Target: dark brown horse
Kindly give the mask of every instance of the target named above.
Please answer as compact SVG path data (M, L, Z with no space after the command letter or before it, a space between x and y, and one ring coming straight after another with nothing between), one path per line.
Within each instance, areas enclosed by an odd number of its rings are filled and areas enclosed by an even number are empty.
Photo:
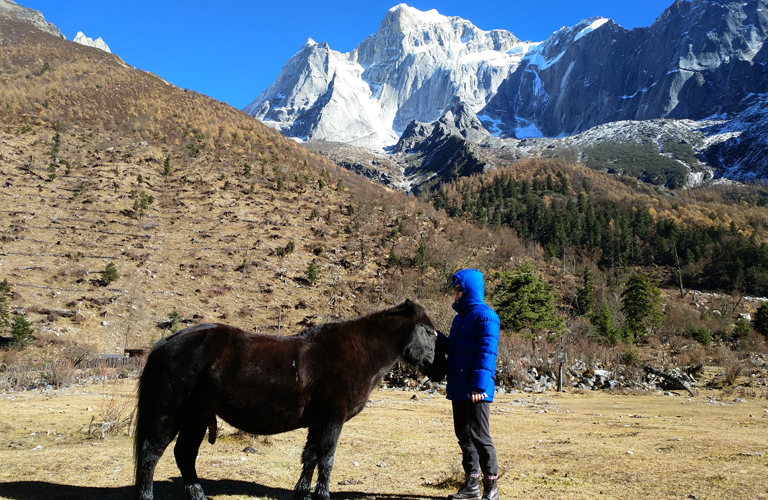
M227 325L207 324L190 327L158 342L149 355L139 383L135 447L137 500L153 499L153 475L156 464L171 441L178 435L174 453L189 499L205 500L195 469L196 457L207 428L211 444L216 441L216 415L235 427L254 434L269 435L307 427L308 435L302 458L303 470L295 488L295 499L310 499L311 480L316 466L319 474L314 498L321 500L329 499L329 481L336 447L343 424L364 409L371 392L399 358L423 370L433 362L436 335L433 323L423 306L407 300L400 305L351 320L322 324L294 336L282 337L250 333Z

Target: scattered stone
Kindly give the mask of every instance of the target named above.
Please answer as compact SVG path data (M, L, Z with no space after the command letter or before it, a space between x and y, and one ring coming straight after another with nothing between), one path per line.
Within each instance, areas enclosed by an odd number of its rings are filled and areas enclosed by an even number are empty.
M246 453L256 454L257 452L257 450L252 447L249 446L249 447L244 448L242 451Z
M363 481L358 480L354 479L349 479L347 480L343 480L337 483L341 486L356 485L360 485L364 484Z
M387 464L385 462L381 462L377 464L378 467L383 468L387 467Z

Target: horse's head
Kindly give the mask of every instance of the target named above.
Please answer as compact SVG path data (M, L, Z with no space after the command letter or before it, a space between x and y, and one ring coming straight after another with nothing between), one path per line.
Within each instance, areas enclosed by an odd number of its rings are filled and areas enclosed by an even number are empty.
M408 300L392 309L407 320L398 345L401 358L423 372L434 361L435 345L437 336L434 324L423 305Z

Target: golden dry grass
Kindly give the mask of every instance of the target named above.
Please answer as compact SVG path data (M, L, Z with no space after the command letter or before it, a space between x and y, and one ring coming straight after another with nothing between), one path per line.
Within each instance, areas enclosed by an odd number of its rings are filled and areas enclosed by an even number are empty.
M655 498L768 499L768 480L765 475L768 460L768 401L754 397L735 404L734 397L712 392L693 397L655 395L614 395L599 393L576 394L502 395L492 404L491 429L499 453L501 498L604 499ZM0 498L19 500L38 498L132 498L132 471L131 438L124 435L102 439L85 435L92 416L98 417L117 392L110 386L96 385L52 392L4 393L0 405ZM450 404L440 395L377 389L365 411L345 425L339 444L330 485L334 498L443 498L456 487L455 481L460 478L459 451L453 436ZM303 430L270 437L243 436L225 425L216 445L203 444L196 464L207 494L214 500L256 498L289 499L300 471L300 456L306 434ZM155 473L156 498L184 498L179 475L169 447ZM118 386L123 397L132 398L134 383L126 380ZM257 454L242 451L251 445Z

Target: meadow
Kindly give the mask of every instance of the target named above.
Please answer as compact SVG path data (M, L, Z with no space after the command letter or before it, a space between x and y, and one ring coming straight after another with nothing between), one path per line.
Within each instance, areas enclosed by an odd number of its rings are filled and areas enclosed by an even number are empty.
M747 390L735 391L702 391L695 397L678 394L611 394L604 391L532 394L518 393L498 395L492 406L491 426L500 461L500 491L502 498L578 499L675 498L722 499L768 499L768 481L764 475L768 461L768 402L763 395ZM117 411L130 416L136 381L127 379L47 391L4 392L0 406L0 498L18 500L70 498L132 499L132 439L125 428L115 435L102 434L99 423L106 413ZM459 450L453 435L450 403L440 394L379 388L373 392L367 408L343 427L330 485L333 499L383 499L442 498L456 489L462 478ZM196 464L207 494L214 500L254 498L288 500L300 472L300 456L306 435L304 430L273 436L251 436L220 422L220 438L214 446L204 441ZM158 499L184 498L181 479L169 447L155 472L155 494Z

